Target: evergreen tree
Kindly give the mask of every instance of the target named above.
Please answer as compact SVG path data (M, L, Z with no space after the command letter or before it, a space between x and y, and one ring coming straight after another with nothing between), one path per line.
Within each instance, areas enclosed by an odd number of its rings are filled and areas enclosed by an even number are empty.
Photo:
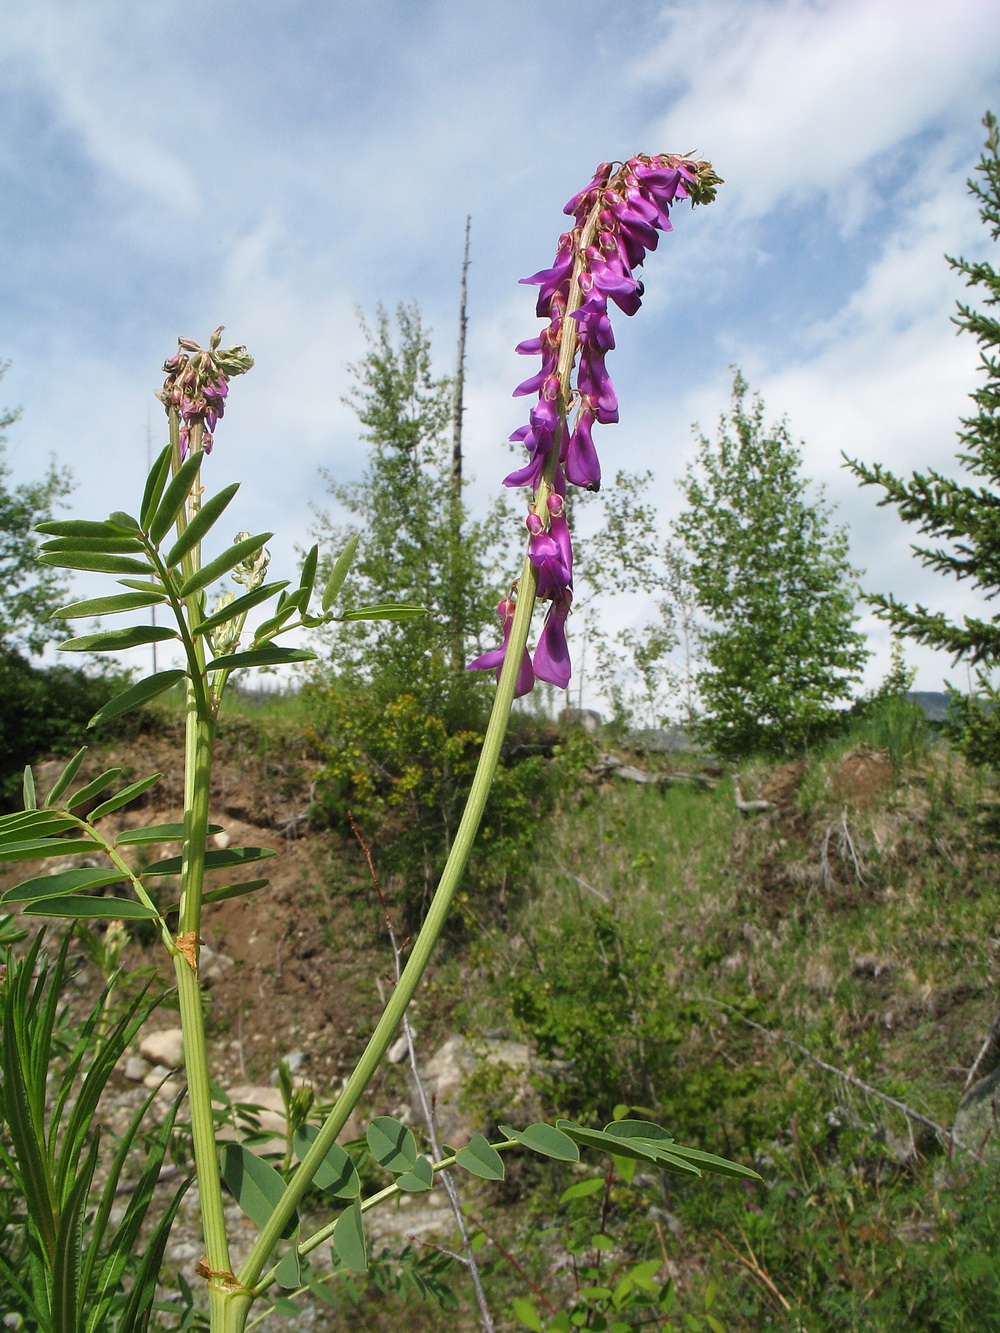
M941 545L913 547L925 566L971 583L991 600L1000 590L1000 318L993 314L959 302L953 321L962 332L970 332L980 344L980 367L987 381L971 395L977 410L961 420L959 462L978 484L956 480L933 470L901 479L879 464L867 465L851 459L847 463L863 483L881 486L885 493L879 503L897 505L901 518ZM1000 613L988 619L968 615L959 622L919 604L909 607L890 594L869 598L879 616L891 624L894 633L949 652L981 668L980 681L989 704L998 702L987 675L1000 664ZM984 119L988 137L977 170L982 177L966 182L994 241L1000 239L1000 165L997 119L989 112ZM993 707L980 708L974 699L959 706L966 717L966 743L978 759L1000 755L1000 720L990 723ZM985 307L1000 305L1000 274L989 262L947 257L948 264L966 277L967 285L981 289Z
M747 402L748 386L737 370L734 378L732 408L722 420L716 444L701 436L696 460L680 483L688 507L675 522L674 531L687 550L689 578L710 624L702 639L704 665L696 676L703 714L695 729L718 755L736 758L755 752L792 753L830 728L838 720L837 702L848 699L869 654L856 624L855 572L848 563L846 530L831 527L829 506L808 496L808 482L800 475L801 455L783 422L764 429L764 405L757 395Z

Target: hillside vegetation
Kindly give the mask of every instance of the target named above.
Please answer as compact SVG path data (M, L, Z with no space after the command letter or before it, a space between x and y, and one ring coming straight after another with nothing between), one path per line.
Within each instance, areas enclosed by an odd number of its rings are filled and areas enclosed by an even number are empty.
M506 877L501 894L482 874L471 885L416 1012L419 1054L425 1062L450 1033L528 1042L534 1054L533 1093L542 1114L601 1124L627 1107L656 1118L682 1142L756 1165L764 1185L716 1178L691 1183L658 1173L589 1178L578 1168L513 1160L503 1186L467 1188L489 1294L501 1327L519 1327L512 1302L528 1298L539 1311L575 1308L577 1289L641 1260L656 1260L656 1283L674 1280L673 1326L825 1330L1000 1329L996 1141L987 1118L966 1142L954 1120L967 1083L991 1074L1000 1052L984 1041L997 1012L996 894L1000 806L993 777L954 754L908 705L893 700L847 735L790 764L752 764L732 775L687 755L658 762L666 782L637 784L593 777L611 740L564 733L550 758L530 760L542 791L534 811L530 868ZM267 1080L277 1059L306 1044L308 1075L325 1099L351 1064L380 1004L371 976L391 966L383 925L361 850L323 801L323 757L295 699L261 710L232 708L223 724L212 815L243 839L282 849L268 889L212 908L205 938L237 965L212 989L210 1032L234 1081ZM336 1297L328 1327L454 1327L455 1314L382 1296L372 1280ZM166 711L144 737L122 744L112 757L165 772L140 820L167 818L180 798L175 725ZM484 1128L510 1116L511 1080L485 1061L466 1087L466 1115ZM390 1065L371 1088L369 1111L386 1114L406 1095L405 1074ZM413 906L398 865L384 885L401 917ZM449 1275L469 1327L475 1321L462 1272ZM145 940L134 935L127 966L146 963ZM594 1233L611 1236L612 1251L589 1251ZM618 747L625 760L658 769Z

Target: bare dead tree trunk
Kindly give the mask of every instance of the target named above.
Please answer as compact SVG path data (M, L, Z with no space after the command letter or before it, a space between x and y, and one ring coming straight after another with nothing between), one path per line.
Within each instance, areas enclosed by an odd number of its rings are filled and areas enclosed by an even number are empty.
M454 393L451 480L453 519L452 542L453 564L457 565L462 542L461 521L463 458L462 440L464 409L465 352L467 328L467 278L469 265L471 216L466 217L463 260L461 274L459 324ZM458 578L456 570L453 575L452 600L452 666L457 673L464 668L464 644L461 626Z

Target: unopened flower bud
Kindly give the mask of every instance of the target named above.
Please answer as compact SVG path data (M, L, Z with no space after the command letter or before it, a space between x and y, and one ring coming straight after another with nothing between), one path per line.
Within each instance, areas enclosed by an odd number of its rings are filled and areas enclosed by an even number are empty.
M236 582L244 585L248 592L254 591L263 583L270 560L270 554L264 546L252 554L234 568L230 577ZM237 534L234 540L238 543L250 537L251 533L243 531Z
M529 512L525 520L525 524L529 532L533 536L537 536L543 532L545 526L543 521L540 516L533 512Z

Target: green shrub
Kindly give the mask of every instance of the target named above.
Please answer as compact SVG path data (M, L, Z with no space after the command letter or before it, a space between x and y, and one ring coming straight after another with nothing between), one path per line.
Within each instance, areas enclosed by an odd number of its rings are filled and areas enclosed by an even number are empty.
M61 666L41 669L13 651L0 647L0 810L19 808L23 766L54 750L63 755L107 735L137 734L143 727L144 715L138 712L98 729L96 733L87 729L88 720L123 686L122 673L89 675L80 669Z
M434 889L461 818L482 743L482 734L473 730L452 730L412 694L402 694L387 702L372 690L314 683L306 687L305 700L312 722L306 734L327 760L317 780L317 805L328 823L348 833L347 815L352 814L374 857L378 871L401 905L409 929L418 923ZM535 755L501 766L495 778L458 904L471 917L501 918L520 888L515 869L524 866L543 816L553 805L556 777L543 757Z

